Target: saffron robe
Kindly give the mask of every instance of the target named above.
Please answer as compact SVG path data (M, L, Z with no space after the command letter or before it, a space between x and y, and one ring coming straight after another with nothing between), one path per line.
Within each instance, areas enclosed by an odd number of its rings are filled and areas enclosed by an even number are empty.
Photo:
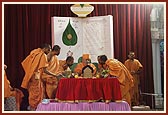
M66 65L64 64L66 64L66 60L59 60L59 66L58 75L60 80L64 75L64 77L68 77L68 73L66 72L68 68L71 69ZM70 69L70 71L71 71L71 70ZM69 72L69 74L70 74L70 73ZM60 74L62 75L59 75Z
M141 63L136 59L132 60L128 59L124 62L124 64L130 72L131 73L132 73L134 84L134 88L133 86L130 93L131 95L131 99L132 103L136 104L134 105L139 105L139 96L140 98L139 89L139 83L140 85L139 74L136 72L140 71L138 70L143 67Z
M120 83L121 92L122 94L122 98L126 100L128 103L129 104L131 105L130 90L132 86L133 88L133 78L132 76L126 67L119 61L115 59L109 59L105 62L109 70L109 74L115 76L116 76Z
M13 91L11 91L11 88L9 80L7 78L6 72L4 69L4 98L8 98L15 97L16 101L16 109L19 110L20 110L20 106L22 99L23 95L24 96L21 90L15 88L15 90Z
M46 55L42 50L43 49L40 48L36 49L32 51L31 52L22 63L22 66L25 72L25 75L22 82L21 87L26 88L24 89L28 89L29 95L29 104L31 108L36 109L37 105L42 101L43 97L43 95L44 91L42 82L41 77L42 77L43 69L44 68L48 66L47 56Z
M4 71L4 98L10 97L12 94L10 83L8 79L7 80L7 76L5 70Z
M59 60L59 66L58 73L61 73L65 71L63 67L66 63L66 60Z
M54 99L55 97L56 90L58 83L58 79L55 77L51 75L49 75L45 73L43 73L42 78L44 82L45 89L45 93L49 99ZM58 71L59 67L59 62L57 57L56 56L52 56L51 60L48 62L49 64L47 68L46 69L50 72L56 75Z

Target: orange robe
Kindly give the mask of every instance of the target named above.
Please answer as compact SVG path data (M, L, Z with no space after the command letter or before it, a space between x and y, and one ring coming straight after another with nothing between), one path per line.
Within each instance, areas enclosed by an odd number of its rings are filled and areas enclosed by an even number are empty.
M57 75L61 74L66 76L67 75L66 71L68 68L71 69L68 67L66 68L64 67L66 63L66 60L59 60L59 69L57 74L59 74ZM59 80L61 77L60 75L60 77Z
M9 98L11 96L15 97L16 101L16 104L17 110L20 110L20 106L22 99L23 95L24 96L21 90L17 89L18 90L11 91L11 88L9 80L8 81L7 76L5 70L4 71L4 98Z
M86 66L87 65L85 65L81 62L82 63L78 63L74 69L74 73L82 74L82 68ZM92 63L88 65L91 66L93 69L93 75L95 75L97 70L94 64L93 65Z
M8 79L7 80L7 76L5 70L4 71L4 98L10 97L12 94L10 83Z
M106 61L106 65L107 65L109 70L110 70L109 74L115 76L116 76L120 83L121 92L122 94L122 98L125 99L131 106L131 100L130 93L129 93L131 88L133 85L133 78L132 76L126 67L122 63L115 59L109 59Z
M43 91L44 93L43 86L41 78L42 79L43 68L48 66L47 56L46 55L42 50L43 49L38 48L38 49L33 50L26 58L22 63L23 68L25 72L25 75L22 82L21 87L26 88L24 89L28 89L29 95L29 104L31 108L36 109L37 105L40 103L43 98Z
M63 67L66 63L66 60L59 60L59 66L58 73L61 73L65 71Z
M45 73L43 73L42 77L44 82L45 82L44 86L45 84L45 92L48 97L48 98L53 99L55 98L56 89L58 84L58 79L56 77L49 75ZM59 62L57 57L56 56L52 56L51 61L50 59L49 64L47 68L48 71L56 75L58 71L59 67Z
M139 93L139 86L140 82L139 78L139 74L138 73L136 74L132 74L134 83L134 86L131 90L131 99L132 103L136 104L134 105L139 105L139 96L140 98ZM127 59L124 64L130 72L130 73L135 72L136 73L139 69L143 67L140 62L136 59L133 60L133 61L129 59Z

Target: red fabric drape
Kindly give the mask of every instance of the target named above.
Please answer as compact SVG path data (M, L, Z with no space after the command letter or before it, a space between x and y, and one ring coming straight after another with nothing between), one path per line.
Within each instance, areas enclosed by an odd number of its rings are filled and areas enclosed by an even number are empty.
M51 25L50 20L52 16L69 16L76 17L76 15L71 12L70 9L71 4L5 4L4 11L4 60L8 67L7 72L8 78L11 82L11 85L15 87L20 87L24 74L23 70L21 66L21 61L29 54L31 50L38 47L43 43L51 43ZM127 55L130 50L134 51L137 57L140 61L144 67L141 79L141 88L143 92L147 92L152 93L153 91L153 87L152 52L151 42L150 23L150 19L151 5L143 4L91 4L94 6L94 10L89 16L94 16L113 15L113 22L114 44L114 54L117 59L123 62L127 59Z
M99 99L108 100L113 100L113 101L117 100L121 100L122 98L120 88L120 84L117 78L109 78L101 79L103 78L94 79L90 78L84 79L78 79L74 78L68 79L70 78L63 78L65 79L61 79L59 82L57 90L56 97L59 100L66 101L85 100L101 100Z

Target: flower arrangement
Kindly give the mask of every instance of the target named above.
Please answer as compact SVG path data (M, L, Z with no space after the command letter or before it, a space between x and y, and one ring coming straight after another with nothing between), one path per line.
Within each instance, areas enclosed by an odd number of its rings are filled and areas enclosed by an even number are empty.
M109 74L109 70L107 69L108 70L104 69L101 71L101 77L102 75L105 79Z

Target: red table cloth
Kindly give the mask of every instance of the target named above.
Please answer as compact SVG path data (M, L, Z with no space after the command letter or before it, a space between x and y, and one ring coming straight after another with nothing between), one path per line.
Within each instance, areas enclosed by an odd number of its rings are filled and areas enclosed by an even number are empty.
M97 100L101 99L106 100L110 100L114 101L116 100L120 100L122 99L121 94L120 88L120 84L117 78L94 78L96 79L88 78L63 78L59 80L58 88L56 94L56 99L60 100L65 101L85 100Z

